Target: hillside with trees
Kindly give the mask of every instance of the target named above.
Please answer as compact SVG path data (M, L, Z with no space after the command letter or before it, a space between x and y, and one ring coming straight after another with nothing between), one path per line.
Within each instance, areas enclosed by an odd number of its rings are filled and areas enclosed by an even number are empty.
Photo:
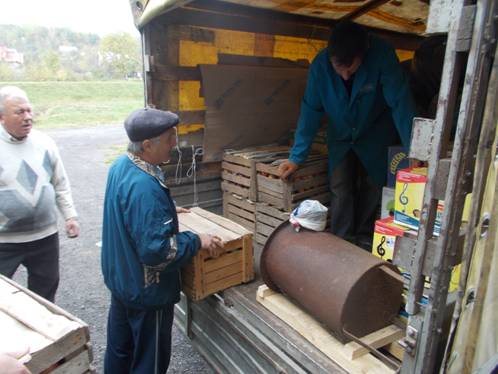
M76 32L66 28L50 28L39 26L0 25L0 46L11 48L24 55L24 64L11 64L0 61L0 81L22 80L37 81L57 80L62 81L69 80L122 79L132 76L136 76L141 70L140 45L138 39L127 33L117 33L106 35L102 37L96 34Z

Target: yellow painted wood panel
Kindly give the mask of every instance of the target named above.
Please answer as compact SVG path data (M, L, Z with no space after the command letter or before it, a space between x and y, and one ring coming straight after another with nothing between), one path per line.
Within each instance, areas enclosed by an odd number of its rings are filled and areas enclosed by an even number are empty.
M180 51L179 62L180 66L196 66L199 64L217 64L218 60L217 54L218 52L217 47L209 43L203 42L196 42L188 40L180 40Z
M325 41L284 36L277 35L275 36L274 57L281 58L286 58L292 60L306 59L311 62L318 52L327 46L327 42Z
M255 34L253 33L225 30L215 29L215 45L219 53L233 54L250 56L254 55L255 43Z
M179 110L205 110L205 105L204 98L200 96L201 81L179 81Z

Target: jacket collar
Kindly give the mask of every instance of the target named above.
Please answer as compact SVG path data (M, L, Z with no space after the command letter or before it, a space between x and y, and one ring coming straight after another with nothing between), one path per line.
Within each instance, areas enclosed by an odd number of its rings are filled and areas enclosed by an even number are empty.
M160 168L145 161L138 156L128 152L128 158L139 168L156 179L164 188L168 188L165 183L165 179L164 174Z

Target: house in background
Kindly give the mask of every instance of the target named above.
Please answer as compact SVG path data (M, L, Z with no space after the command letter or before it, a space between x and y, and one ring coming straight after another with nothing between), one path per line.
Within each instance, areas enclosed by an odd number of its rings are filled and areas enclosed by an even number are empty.
M6 47L0 45L0 62L3 62L9 64L23 65L24 63L24 58L23 54L19 52L15 49Z

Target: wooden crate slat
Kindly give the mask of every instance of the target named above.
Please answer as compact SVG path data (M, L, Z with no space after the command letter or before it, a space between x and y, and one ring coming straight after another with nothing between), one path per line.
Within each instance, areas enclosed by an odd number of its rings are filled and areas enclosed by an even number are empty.
M258 222L256 227L257 233L262 234L266 236L270 236L275 229L276 228L265 224L261 222Z
M248 230L252 232L256 231L255 230L255 222L253 221L246 220L245 218L238 216L230 212L229 212L224 216L231 220L241 225Z
M221 187L223 191L234 194L239 195L246 198L250 198L249 197L250 190L246 188L224 181L221 182Z
M225 193L223 199L229 204L231 204L248 211L254 213L256 208L255 203L247 199L241 198L239 198L231 194L227 193Z
M208 234L215 235L219 236L222 240L227 242L238 238L237 234L214 223L209 221L200 221L197 214L192 210L197 208L192 208L191 213L182 213L179 215L181 218L181 227L194 232L198 234Z
M226 161L226 165L229 161L229 163L238 164L247 167L251 167L252 163L254 162L250 160L250 159L242 157L238 154L233 154L225 153L223 156L223 161Z
M284 193L284 192L287 187L287 183L286 183L280 179L271 178L258 174L257 178L258 188L258 189L262 189L263 188L267 190L273 191L276 193L280 194Z
M280 219L286 220L290 217L290 213L278 209L272 206L262 203L258 203L256 209L257 213L263 213L274 217L278 219L282 218Z
M243 247L244 249L242 254L243 256L243 265L242 282L248 282L254 278L254 268L253 263L254 257L253 240L253 236L245 236L243 239Z
M251 179L238 175L230 173L226 171L223 171L221 175L223 180L226 181L230 182L249 188L251 187Z
M299 193L293 194L292 196L292 200L295 201L299 201L328 191L329 189L328 185L324 185Z
M226 254L218 258L209 259L205 261L204 265L205 274L227 266L236 264L240 261L241 251L235 251Z
M233 164L223 161L222 164L222 169L230 171L233 173L235 173L243 175L247 177L251 177L251 172L250 168Z
M294 180L293 187L293 191L298 191L302 189L306 189L318 186L328 185L328 175L324 174L320 175L316 175L308 177L310 178L304 179Z
M257 223L257 228L260 223L261 223L265 224L271 227L275 228L281 224L283 222L287 220L283 219L280 219L270 216L261 213L257 213L256 215Z
M229 205L228 208L228 212L232 213L237 216L244 218L249 221L252 222L254 222L255 215L254 212L249 212L234 205Z
M255 234L256 242L261 245L265 245L268 238L269 237L261 234L261 233L257 233Z
M274 206L280 209L284 209L286 206L284 200L280 197L273 196L269 194L259 191L258 193L258 197L260 201L265 202Z
M211 284L225 278L233 276L235 274L241 274L240 269L242 268L243 264L239 256L239 261L224 267L206 273L206 283Z
M239 236L251 234L246 229L235 223L234 223L227 219L223 217L202 209L200 208L192 208L191 211L196 214L200 216L208 219L218 225L229 231L230 231Z
M243 274L239 273L223 279L208 285L206 288L206 293L211 294L228 288L242 283L242 275Z
M84 348L84 349L69 360L60 365L50 372L50 374L61 374L72 373L76 374L80 373L84 373L92 369L91 363L92 359L91 358L91 354L88 349Z

